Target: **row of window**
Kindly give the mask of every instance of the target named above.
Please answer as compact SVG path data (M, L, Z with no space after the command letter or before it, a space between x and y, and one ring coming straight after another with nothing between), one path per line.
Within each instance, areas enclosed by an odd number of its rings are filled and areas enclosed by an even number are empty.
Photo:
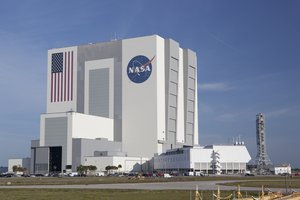
M174 155L183 154L184 152L184 150L180 149L175 150L177 151L169 151L164 154L167 155Z
M161 162L175 162L180 161L189 160L189 157L187 156L175 156L177 157L172 157L162 158L158 158L158 161Z

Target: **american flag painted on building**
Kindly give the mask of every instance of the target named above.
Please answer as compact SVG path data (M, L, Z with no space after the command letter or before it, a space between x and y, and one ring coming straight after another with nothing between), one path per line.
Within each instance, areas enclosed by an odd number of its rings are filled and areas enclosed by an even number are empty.
M51 96L51 102L61 102L72 101L73 99L73 61L74 57L73 55L73 51L65 51L67 52L53 53L51 56Z

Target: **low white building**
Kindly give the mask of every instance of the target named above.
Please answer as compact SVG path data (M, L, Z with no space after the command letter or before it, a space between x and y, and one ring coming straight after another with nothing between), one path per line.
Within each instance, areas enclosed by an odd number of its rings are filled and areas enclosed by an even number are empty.
M19 167L26 168L26 171L29 171L30 169L30 158L20 158L16 159L9 159L8 162L8 171L9 173L13 173L13 166L17 166Z
M291 174L291 168L290 164L283 164L274 168L275 172L275 175L290 174Z
M93 157L95 156L89 157L89 156L84 158L84 163L82 164L86 166L93 165L97 167L97 171L107 171L104 169L108 166L116 166L116 167L120 166L119 170L118 171L127 173L131 172L150 171L148 163L149 159L150 158L136 157L116 156L105 156Z
M216 173L221 172L226 174L229 173L241 173L245 172L246 168L246 164L250 161L251 157L247 149L244 145L211 145L203 147L189 147L170 150L165 153L158 155L154 157L154 170L175 171L181 172L190 171L201 171L207 173Z

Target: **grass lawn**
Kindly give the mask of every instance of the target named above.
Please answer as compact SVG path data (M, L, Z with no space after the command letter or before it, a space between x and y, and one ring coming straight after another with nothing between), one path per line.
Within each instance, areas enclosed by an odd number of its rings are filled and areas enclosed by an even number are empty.
M52 199L61 200L72 200L91 199L95 200L99 199L104 200L111 200L115 199L122 200L153 200L157 199L162 200L184 200L195 199L195 191L173 190L151 190L153 191L145 190L107 190L85 189L0 189L0 200L36 200L34 199L42 200L48 200ZM204 199L212 199L212 191L204 191L202 192ZM222 191L221 196L227 196L233 192L227 191Z
M0 186L8 185L63 185L86 184L102 184L125 183L133 183L156 182L167 182L176 181L180 182L189 181L199 181L222 180L237 180L237 182L243 182L244 180L251 181L259 181L258 187L262 186L260 181L272 181L277 180L276 181L281 183L285 181L285 177L275 176L257 176L253 177L237 176L210 176L208 177L183 177L161 178L154 178L134 179L130 179L127 177L65 177L61 178L53 177L30 177L26 178L22 177L14 178L0 178ZM300 178L296 177L291 180L293 180L293 187L296 188L296 187L300 188ZM248 184L257 184L251 182ZM236 183L232 185L237 185Z
M99 189L21 189L7 189L0 189L0 200L29 200L36 199L43 200L54 199L58 200L63 199L63 200L84 199L101 199L105 200L118 199L132 200L141 199L146 200L151 199L174 200L195 199L195 191L179 190L121 190ZM273 176L268 176L264 177L258 176L253 177L235 176L212 176L210 177L174 177L166 179L162 178L129 179L126 177L70 177L58 178L48 177L22 178L24 177L16 178L0 178L0 185L7 185L8 181L12 185L50 185L85 184L98 184L128 183L151 182L182 181L198 181L221 180L236 180L238 182L226 184L227 185L232 185L237 186L239 183L241 186L260 187L263 185L270 188L273 187L285 187L285 177ZM291 188L300 188L300 178L296 177L291 179L287 179L287 184L291 186ZM203 195L204 199L212 199L212 191L203 191ZM222 191L221 193L223 197L229 195L233 191ZM247 194L257 196L257 192L247 192Z

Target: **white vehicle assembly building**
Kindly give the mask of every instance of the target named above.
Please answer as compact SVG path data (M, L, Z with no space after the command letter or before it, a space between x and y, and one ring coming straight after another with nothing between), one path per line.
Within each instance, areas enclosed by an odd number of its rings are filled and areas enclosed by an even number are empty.
M78 165L96 165L98 170L102 170L108 165L122 165L121 171L152 171L157 169L202 170L208 171L212 169L211 160L212 150L219 151L220 155L221 168L227 170L237 170L242 171L246 169L246 163L251 159L245 145L235 146L222 146L200 147L198 143L197 58L195 52L188 49L182 49L177 42L171 39L164 39L156 35L69 47L48 50L47 111L41 115L39 140L32 141L31 150L31 173L47 173L52 172L75 171ZM171 154L173 153L184 152L181 154Z

